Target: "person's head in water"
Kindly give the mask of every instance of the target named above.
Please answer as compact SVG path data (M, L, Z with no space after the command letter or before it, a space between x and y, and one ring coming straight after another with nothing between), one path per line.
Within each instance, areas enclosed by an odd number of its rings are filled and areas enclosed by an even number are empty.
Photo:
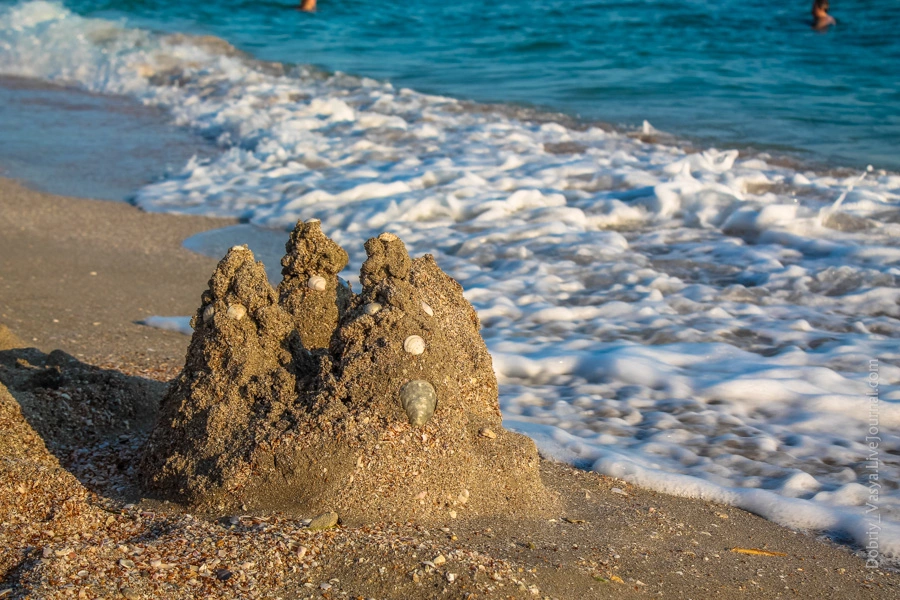
M815 0L812 8L813 24L813 29L824 29L832 25L836 24L836 20L832 16L828 14L829 6L829 0Z

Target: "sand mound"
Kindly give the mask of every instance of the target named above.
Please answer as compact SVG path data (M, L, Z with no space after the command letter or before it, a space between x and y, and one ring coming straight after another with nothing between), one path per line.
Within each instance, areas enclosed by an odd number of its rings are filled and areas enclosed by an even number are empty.
M26 346L26 344L4 325L0 323L0 351L15 348L21 348Z
M96 530L106 517L102 510L89 504L90 492L73 476L62 467L56 457L49 451L42 438L31 426L24 416L19 403L6 386L0 383L0 525L0 581L11 582L15 580L15 571L29 565L38 554L35 550L55 539L60 540L72 539Z
M554 507L540 480L536 448L530 439L502 429L494 374L475 312L458 283L441 271L430 255L411 261L401 240L389 233L366 242L367 259L361 271L362 292L339 310L336 266L345 264L346 254L323 235L317 222L298 225L287 247L280 300L292 308L283 310L248 249L232 249L219 265L194 320L195 330L184 371L164 399L162 416L147 448L143 466L147 490L196 505L294 511L307 514L336 509L345 520L400 519L441 520L465 510L472 514L533 513ZM338 318L328 348L311 353L296 341L310 320L322 325L324 313ZM322 302L304 290L312 272L328 278ZM227 316L237 303L247 308L239 320ZM315 332L321 342L330 324Z

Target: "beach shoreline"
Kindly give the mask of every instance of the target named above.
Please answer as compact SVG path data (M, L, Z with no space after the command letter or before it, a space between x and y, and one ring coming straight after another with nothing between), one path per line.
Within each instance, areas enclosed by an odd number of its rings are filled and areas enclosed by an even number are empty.
M111 426L84 443L58 434L34 417L62 394L92 393L98 403L114 381L120 390L142 390L152 400L165 382L180 371L189 337L136 324L144 316L193 314L217 261L185 251L180 243L192 234L235 223L231 220L146 213L130 205L60 197L29 190L14 181L0 179L0 323L36 350L3 349L0 353L0 380L9 391L0 425L5 442L3 467L5 483L0 485L0 542L17 560L0 565L0 597L196 597L366 597L389 598L430 597L602 598L658 595L700 598L746 593L756 597L895 597L900 586L895 572L871 568L852 550L807 533L794 532L735 508L651 492L616 479L542 460L541 472L545 485L560 498L560 514L548 519L473 517L465 512L430 530L414 522L357 524L315 532L303 528L305 514L187 515L178 506L142 500L123 484L129 469L108 463L133 459L148 431L138 422L127 435ZM88 403L68 427L84 429L93 409ZM63 377L54 389L43 374L56 369ZM32 523L39 497L45 521ZM109 453L111 439L122 441L119 455ZM58 348L75 359L61 359Z

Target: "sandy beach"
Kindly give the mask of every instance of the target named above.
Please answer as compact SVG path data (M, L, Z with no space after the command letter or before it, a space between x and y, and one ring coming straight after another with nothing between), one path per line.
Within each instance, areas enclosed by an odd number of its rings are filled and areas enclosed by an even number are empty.
M558 500L558 514L536 517L511 513L502 517L469 516L463 509L441 523L356 522L318 530L309 527L310 515L265 512L189 514L177 504L144 499L137 485L137 456L154 423L167 382L179 373L190 338L138 324L149 315L193 315L217 261L183 250L181 242L194 233L234 223L230 220L149 214L128 205L60 197L31 191L13 181L0 179L0 327L0 392L0 598L594 598L667 597L690 598L894 598L900 595L900 579L889 569L869 568L857 551L808 532L792 531L735 508L658 494L617 480L541 459L542 482Z

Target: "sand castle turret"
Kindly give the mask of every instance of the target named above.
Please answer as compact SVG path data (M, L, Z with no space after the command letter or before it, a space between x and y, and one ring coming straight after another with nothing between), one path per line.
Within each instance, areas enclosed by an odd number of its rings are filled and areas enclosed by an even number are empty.
M285 510L307 515L334 509L347 521L420 519L424 521L447 520L462 512L493 514L515 510L528 514L554 506L540 480L537 450L529 438L502 429L497 384L475 311L463 296L461 285L441 271L430 254L412 261L400 239L390 233L366 242L367 259L361 270L362 293L349 299L327 349L313 352L315 359L284 330L288 312L275 305L271 287L225 285L256 290L264 298L259 305L277 325L270 336L256 329L258 338L245 344L244 354L260 353L259 366L250 369L217 357L237 339L232 322L201 322L208 309L229 311L228 302L244 303L254 324L260 320L245 297L226 299L213 284L231 271L239 256L229 253L216 271L199 313L186 367L167 397L165 411L147 449L148 486L159 491L190 490L175 496L194 504L244 505L257 510ZM324 238L317 224L297 226L298 240ZM235 427L209 426L216 410L232 416ZM284 269L292 265L291 247L306 247L292 236ZM271 386L271 395L245 377L252 370L251 380ZM295 372L300 382L292 397L289 391ZM253 338L249 330L240 340Z
M317 218L304 222L299 220L286 245L286 254L281 261L283 280L278 288L281 305L292 317L304 346L309 350L327 348L340 316L347 308L352 296L349 288L342 284L337 275L347 264L349 259L346 251L324 234Z
M172 385L162 403L160 420L147 445L142 468L146 487L164 495L193 503L209 499L242 482L247 475L249 452L264 436L266 423L278 419L297 399L295 370L296 356L303 353L291 317L279 306L276 292L269 284L263 266L246 246L235 246L219 263L202 298L203 303L192 320L193 334L184 369Z

